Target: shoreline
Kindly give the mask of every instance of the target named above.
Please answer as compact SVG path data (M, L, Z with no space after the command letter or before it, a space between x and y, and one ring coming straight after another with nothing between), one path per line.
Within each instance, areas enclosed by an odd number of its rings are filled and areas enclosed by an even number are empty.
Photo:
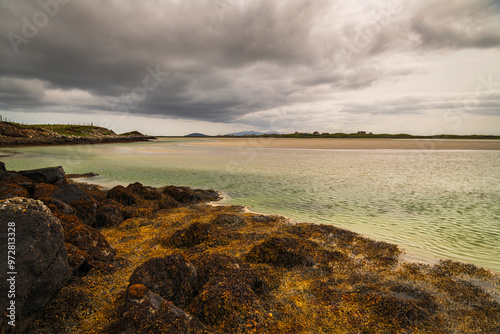
M281 214L254 211L250 206L243 204L236 204L228 203L231 199L228 195L221 191L215 190L221 197L219 200L206 203L208 205L216 207L222 207L227 206L232 207L236 206L242 208L245 213L267 216L281 216L292 224L315 224L329 226L334 226L340 228L346 229L361 236L375 240L378 242L388 242L381 239L366 235L361 232L355 232L346 227L342 227L332 223L328 224L311 221L305 221ZM441 261L446 259L436 255L428 253L427 256L424 254L409 252L398 243L393 243L402 250L401 258L408 262L427 265L434 265ZM87 177L83 176L76 178L71 178L76 182L92 186L97 186L104 190L109 190L117 185L101 184L92 181L93 177ZM487 268L489 270L500 275L500 272ZM460 260L447 259L451 261L458 261Z
M246 206L222 204L220 192L176 186L150 187L135 183L103 190L95 185L67 179L61 166L20 172L6 171L3 165L0 178L9 199L0 201L0 221L4 224L13 221L31 221L36 217L50 221L48 227L58 225L64 232L58 241L67 243L67 267L47 276L55 278L65 271L71 278L60 282L51 302L47 298L34 316L37 320L32 324L22 322L21 327L53 333L58 332L87 333L91 331L110 334L142 331L184 333L266 333L364 331L375 328L383 332L440 332L444 327L450 332L491 332L500 327L500 274L471 264L445 260L432 264L408 262L397 245L373 239L337 226L311 223L294 223L282 216L253 213ZM42 251L25 253L33 263L53 262L51 258L38 259ZM15 236L20 244L32 234L20 232ZM46 287L29 293L31 303ZM29 268L20 268L19 277L29 277Z
M257 149L265 149L269 148L284 149L329 149L333 150L346 149L360 150L365 149L369 150L382 149L421 150L423 151L430 150L500 150L500 140L495 140L487 139L483 140L469 139L392 139L370 138L272 138L249 137L245 138L206 138L189 143L184 143L181 145L204 147L221 147L236 148L243 147Z
M32 139L26 138L0 138L0 148L34 147L35 146L52 146L87 145L109 144L114 143L148 142L157 139L156 137L146 136L139 137L76 137L54 138L41 139L41 138Z

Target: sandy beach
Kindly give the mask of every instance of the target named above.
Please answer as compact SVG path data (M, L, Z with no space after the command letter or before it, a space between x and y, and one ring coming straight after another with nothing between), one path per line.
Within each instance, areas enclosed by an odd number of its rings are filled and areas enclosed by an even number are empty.
M254 137L256 138L215 138L205 139L184 145L199 146L267 148L291 148L314 149L400 149L423 150L500 150L500 140L452 140L430 139L383 139L373 138L367 139L355 138L274 138Z

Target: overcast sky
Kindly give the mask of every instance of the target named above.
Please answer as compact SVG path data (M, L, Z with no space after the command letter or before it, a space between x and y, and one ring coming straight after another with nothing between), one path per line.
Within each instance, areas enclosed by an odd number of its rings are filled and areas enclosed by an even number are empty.
M33 123L93 123L111 128L117 132L136 130L154 135L182 135L192 132L201 132L213 135L245 130L292 132L296 131L353 132L361 130L383 133L436 134L500 134L500 0L386 0L382 1L358 0L141 0L42 0L38 1L0 0L0 114L15 121Z

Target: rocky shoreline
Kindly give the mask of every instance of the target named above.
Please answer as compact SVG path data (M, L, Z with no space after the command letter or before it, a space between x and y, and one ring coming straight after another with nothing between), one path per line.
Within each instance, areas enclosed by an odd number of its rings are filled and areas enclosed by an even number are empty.
M32 146L61 145L70 145L93 144L120 143L141 142L155 140L157 137L147 136L116 137L78 137L60 136L62 137L46 138L0 138L0 147Z
M61 166L18 172L8 171L0 162L0 220L2 244L10 223L16 222L16 331L22 333L372 333L500 333L500 276L484 268L446 260L433 265L406 262L402 258L403 251L395 245L370 239L349 231L332 226L305 223L293 224L282 216L269 216L248 212L241 206L210 205L221 198L217 191L171 186L155 188L136 183L105 190L93 185L77 183L68 178ZM13 332L7 312L1 318L2 331ZM5 311L8 305L7 294L1 293L0 304ZM9 288L2 275L2 291Z
M91 131L84 136L74 135L62 135L46 128L23 128L15 124L4 122L0 122L0 147L32 146L49 145L68 145L91 144L122 143L146 141L155 140L157 137L147 136L134 132L127 135L117 135L110 130L102 128L89 126L84 128ZM67 129L71 130L70 125ZM80 129L80 127L75 128Z

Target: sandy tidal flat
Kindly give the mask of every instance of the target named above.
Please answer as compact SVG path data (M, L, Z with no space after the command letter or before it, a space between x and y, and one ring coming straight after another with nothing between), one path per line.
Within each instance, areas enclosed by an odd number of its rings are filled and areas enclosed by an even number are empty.
M371 138L367 139L361 138L258 138L228 138L206 139L190 143L184 145L199 146L222 147L240 147L263 148L286 148L319 149L400 149L423 150L500 150L500 140L452 140L430 139L385 139Z

